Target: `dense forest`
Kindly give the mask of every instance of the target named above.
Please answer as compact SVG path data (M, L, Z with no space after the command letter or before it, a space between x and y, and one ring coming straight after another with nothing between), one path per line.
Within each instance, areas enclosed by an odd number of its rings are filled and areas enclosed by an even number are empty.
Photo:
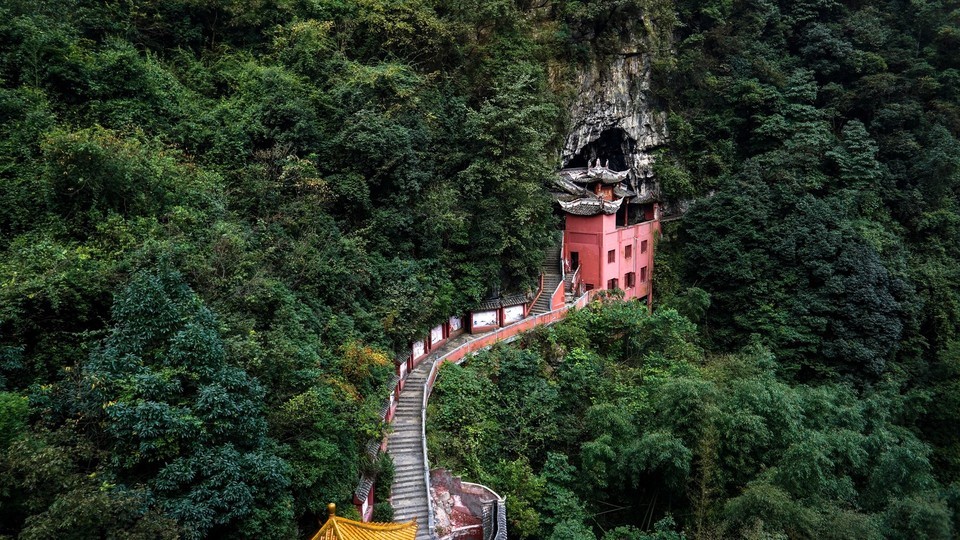
M561 110L546 83L546 44L535 42L531 25L512 4L443 5L426 2L192 1L8 0L0 3L0 379L0 536L21 538L296 537L313 532L329 501L348 507L361 472L383 466L365 461L363 447L383 431L378 411L388 398L393 350L444 318L481 300L490 289L523 290L535 283L543 252L556 226L544 186Z
M665 200L689 212L666 227L657 255L655 313L614 301L579 312L571 321L442 373L432 420L431 448L450 467L507 493L512 536L529 538L778 537L948 538L960 529L960 62L960 7L954 2L567 0L563 2L412 0L4 0L0 10L0 538L294 538L311 533L328 502L348 503L360 472L390 468L365 459L364 445L384 432L378 412L388 396L393 352L448 315L470 308L493 291L528 291L558 224L548 194L577 67L632 39L654 45L654 102L669 115L670 141L655 166Z
M934 464L931 444L921 439L915 395L904 395L901 385L889 380L867 391L855 383L837 379L801 383L783 374L782 364L770 349L755 341L733 353L708 353L703 334L691 319L704 316L704 296L695 294L673 307L660 307L651 316L640 302L597 301L558 324L529 333L518 343L481 353L462 366L443 366L430 405L428 439L432 462L488 485L506 497L511 536L519 538L630 540L678 540L685 538L952 539L960 497L960 483Z
M634 539L649 538L954 538L960 531L960 145L960 6L955 2L814 2L677 2L673 53L657 57L654 92L669 115L671 141L655 165L665 200L689 211L665 227L654 272L656 309L649 317L641 307L611 300L594 305L554 328L533 333L517 346L499 348L441 372L431 410L431 445L441 464L506 494L514 536L534 538Z

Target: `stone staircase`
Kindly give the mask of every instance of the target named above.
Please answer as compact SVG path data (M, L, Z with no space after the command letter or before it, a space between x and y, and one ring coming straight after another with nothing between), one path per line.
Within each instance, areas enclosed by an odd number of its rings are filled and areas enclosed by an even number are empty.
M388 437L387 450L393 461L396 470L390 498L394 511L394 522L403 522L415 519L418 525L416 540L433 540L434 534L429 528L428 488L425 477L425 459L422 440L423 429L421 412L427 379L434 364L455 348L482 336L464 334L451 340L428 356L408 374L404 387L399 396L396 412L392 422L392 429ZM546 250L542 271L544 275L544 290L532 309L534 315L550 311L552 295L562 280L559 245Z
M400 395L388 442L387 450L393 460L395 468L395 479L392 487L391 500L394 510L394 522L403 522L415 519L418 525L416 540L430 540L433 536L429 528L427 497L428 489L425 479L425 462L421 437L423 429L421 411L426 382L431 368L437 360L437 355L432 355L420 363L407 377L404 388Z
M544 278L543 287L543 291L533 306L531 312L534 316L551 311L551 306L552 296L557 287L562 282L562 276L560 264L560 248L557 244L546 250L544 261L541 268Z

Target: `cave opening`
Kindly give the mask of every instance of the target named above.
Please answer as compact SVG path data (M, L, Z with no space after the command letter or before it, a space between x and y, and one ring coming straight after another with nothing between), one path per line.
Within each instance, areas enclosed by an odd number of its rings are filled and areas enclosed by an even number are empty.
M593 164L599 158L602 164L609 160L609 168L616 171L621 171L630 168L626 157L636 152L636 141L620 128L612 128L603 131L597 139L584 146L565 166L567 168L586 167Z

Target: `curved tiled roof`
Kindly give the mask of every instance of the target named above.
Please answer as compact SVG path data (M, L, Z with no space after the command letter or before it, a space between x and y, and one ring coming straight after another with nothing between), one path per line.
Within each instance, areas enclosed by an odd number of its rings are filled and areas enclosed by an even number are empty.
M330 516L327 521L310 540L415 540L418 525L415 520L403 523L364 523L335 516L335 505L329 505Z
M617 212L624 200L623 198L613 201L607 201L594 197L589 198L583 198L568 202L562 201L558 201L563 210L571 214L583 216L591 216L601 214L613 214Z
M526 295L522 294L513 294L504 296L501 300L501 305L504 307L513 306L527 303L527 299Z
M561 176L555 177L555 186L569 194L579 196L586 196L592 193L591 191L582 186L575 183L567 178Z
M525 304L529 301L526 295L522 293L503 295L502 297L495 299L489 299L482 301L474 311L481 311L497 309L504 307L508 307Z
M476 310L488 310L497 309L501 306L499 298L492 300L486 300L480 303Z
M354 493L357 499L362 501L366 499L372 489L374 484L374 479L371 477L365 476L361 478L361 479Z
M559 171L560 177L564 180L583 184L587 184L599 181L605 184L614 184L622 182L628 178L630 170L620 171L614 171L606 167L600 166L584 168L585 167L563 169Z
M380 442L375 439L370 439L367 443L365 447L365 451L372 461L377 460L380 454Z

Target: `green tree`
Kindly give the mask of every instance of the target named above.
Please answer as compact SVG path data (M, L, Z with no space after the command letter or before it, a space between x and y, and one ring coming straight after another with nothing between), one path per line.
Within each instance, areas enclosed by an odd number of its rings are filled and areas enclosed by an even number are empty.
M162 511L178 521L186 537L199 538L219 531L258 537L274 537L288 535L292 506L288 493L289 467L276 455L275 444L266 437L266 425L261 405L264 389L242 370L228 363L215 318L177 272L161 266L159 270L138 272L116 297L110 334L84 367L82 384L86 389L83 408L101 434L109 454L110 467L119 482L148 485Z

